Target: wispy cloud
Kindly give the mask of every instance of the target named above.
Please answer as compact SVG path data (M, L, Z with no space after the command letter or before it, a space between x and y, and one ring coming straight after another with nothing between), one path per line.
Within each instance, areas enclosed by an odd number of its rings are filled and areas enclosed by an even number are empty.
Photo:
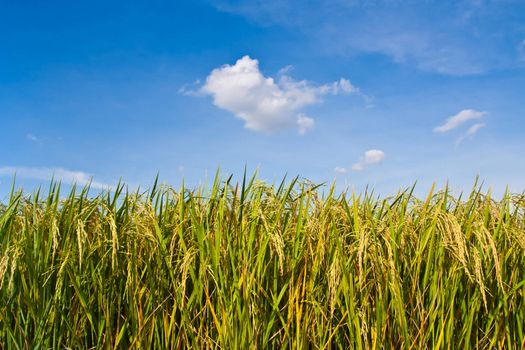
M467 138L472 137L481 129L486 127L486 124L484 123L477 123L468 128L468 130L461 136L460 136L456 142L456 146L460 144L462 142Z
M336 166L334 169L334 171L338 174L346 174L348 171L348 169L344 167Z
M256 131L273 132L289 128L296 128L300 134L304 134L315 126L314 119L305 115L302 111L306 106L322 102L322 97L326 95L350 94L361 95L360 90L347 79L343 78L335 82L322 85L316 85L305 80L297 81L286 75L291 67L281 70L277 79L263 75L259 68L258 60L245 56L232 65L227 64L213 70L208 76L204 85L197 92L183 87L182 94L203 94L212 96L214 105L232 113L238 118L244 121L246 128Z
M524 39L518 44L517 48L519 59L521 62L525 62L525 39Z
M71 184L75 183L79 185L85 185L90 183L92 188L97 189L109 190L115 187L109 184L93 180L93 175L80 171L75 171L63 168L31 167L12 167L6 166L4 167L0 167L0 175L7 176L13 176L16 174L17 177L44 181L49 181L53 179L66 183Z
M521 28L521 17L508 15L524 9L519 1L436 1L342 0L332 1L314 0L306 2L299 0L212 0L219 10L241 15L264 26L277 25L284 27L299 28L304 37L317 49L325 52L347 56L357 53L377 53L390 57L394 62L413 66L421 70L450 75L478 74L496 68L513 66L516 62L515 43L522 39L522 32L514 28Z
M436 132L441 133L450 131L458 127L468 121L480 119L487 115L487 112L478 111L473 109L465 109L454 115L447 118L445 122L441 125L434 128L433 131Z
M475 134L481 129L487 126L486 125L485 123L478 123L473 125L467 130L466 134L467 136L471 136Z
M26 139L32 141L32 142L36 142L38 141L38 137L33 134L29 133L26 135Z
M358 162L352 165L352 170L357 171L361 171L366 167L370 165L374 165L379 164L383 162L385 157L385 153L381 150L373 149L365 152Z
M179 88L178 93L185 96L200 96L202 95L198 89L198 87L201 83L201 81L200 80L196 80L191 84L185 84Z

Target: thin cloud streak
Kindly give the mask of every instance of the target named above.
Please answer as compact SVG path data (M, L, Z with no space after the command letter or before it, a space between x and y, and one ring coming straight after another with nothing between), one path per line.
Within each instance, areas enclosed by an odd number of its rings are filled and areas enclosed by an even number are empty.
M14 167L6 166L4 167L0 167L0 175L7 176L16 176L21 178L45 181L57 180L65 183L83 185L90 184L91 188L103 190L110 190L115 187L109 184L93 180L93 175L80 171L75 171L59 167L58 168L36 167Z
M486 125L485 123L478 123L473 125L467 130L466 135L471 136L475 134L481 129L487 126Z
M442 133L450 131L458 127L468 121L480 119L487 115L487 112L478 111L473 109L465 109L454 115L446 119L445 123L441 125L434 128L433 131L438 133Z
M515 19L493 25L502 15L522 11L518 1L475 2L471 1L448 2L444 1L371 1L367 0L337 1L327 1L315 0L306 2L297 0L284 1L280 0L253 1L241 0L211 0L220 11L238 14L256 22L263 26L278 25L287 28L298 28L320 50L333 54L346 56L361 53L377 53L390 57L393 62L413 66L421 70L456 76L480 74L498 68L515 66L519 58L509 42L516 43L523 39L515 28L521 26L520 21Z
M473 125L460 137L458 139L456 142L456 146L457 146L466 139L469 138L473 137L479 130L486 127L486 124L484 123L477 123Z

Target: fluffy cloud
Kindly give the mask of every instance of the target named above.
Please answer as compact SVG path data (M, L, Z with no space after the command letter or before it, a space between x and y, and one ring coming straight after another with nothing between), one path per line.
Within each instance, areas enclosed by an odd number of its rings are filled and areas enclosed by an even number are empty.
M360 94L359 89L352 85L349 80L343 78L333 83L317 86L305 81L296 81L285 74L292 68L288 67L280 71L279 79L264 76L259 69L259 61L245 55L233 65L225 65L212 71L199 91L200 93L212 96L214 105L232 113L238 118L244 121L246 128L257 131L272 132L289 128L297 128L299 133L303 134L312 129L315 123L313 119L304 115L301 111L306 106L321 102L321 97L328 94ZM184 93L189 94L185 89Z
M352 170L356 171L360 171L364 169L366 166L378 164L382 163L385 157L385 155L383 151L375 149L373 149L365 152L358 162L353 165L352 166Z
M483 112L471 109L467 109L461 111L455 115L450 117L446 119L445 123L441 125L434 128L434 132L447 132L456 128L462 124L470 120L475 120L483 118L488 112Z
M52 179L66 183L75 183L79 185L85 185L90 183L91 188L109 190L114 187L111 185L93 180L92 175L81 171L74 171L62 168L50 168L40 167L36 168L30 167L0 167L0 175L12 176L16 174L17 177L45 181L49 181Z

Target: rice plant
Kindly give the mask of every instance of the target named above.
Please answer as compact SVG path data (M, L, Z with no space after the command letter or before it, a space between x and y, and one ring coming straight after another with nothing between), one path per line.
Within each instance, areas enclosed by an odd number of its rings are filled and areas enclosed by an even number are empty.
M254 349L436 349L519 349L525 347L525 195L507 193L497 200L475 187L470 194L455 199L446 187L438 192L432 187L425 198L415 198L411 188L384 199L369 193L337 192L334 186L327 188L296 179L270 185L254 177L235 183L217 176L212 186L190 189L154 184L148 192L129 191L123 184L107 193L90 195L89 186L63 193L59 183L52 183L48 190L26 194L12 190L9 200L0 207L0 347L4 349L183 349L187 348Z

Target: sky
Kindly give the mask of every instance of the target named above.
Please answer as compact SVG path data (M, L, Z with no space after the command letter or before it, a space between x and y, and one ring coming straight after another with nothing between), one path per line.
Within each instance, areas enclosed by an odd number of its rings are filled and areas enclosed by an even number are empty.
M508 188L514 193L525 190L525 1L502 0L426 1L405 0L272 0L88 1L0 1L0 201L6 198L16 172L16 185L30 191L54 178L67 184L91 182L93 190L112 189L120 179L133 187L149 187L158 173L162 181L177 186L183 181L193 187L211 180L219 167L222 174L241 178L245 169L270 182L279 182L286 173L319 183L337 181L338 187L361 191L368 185L384 197L417 182L417 190L424 194L435 181L439 187L448 182L455 191L469 191L478 175L485 187L500 195Z

